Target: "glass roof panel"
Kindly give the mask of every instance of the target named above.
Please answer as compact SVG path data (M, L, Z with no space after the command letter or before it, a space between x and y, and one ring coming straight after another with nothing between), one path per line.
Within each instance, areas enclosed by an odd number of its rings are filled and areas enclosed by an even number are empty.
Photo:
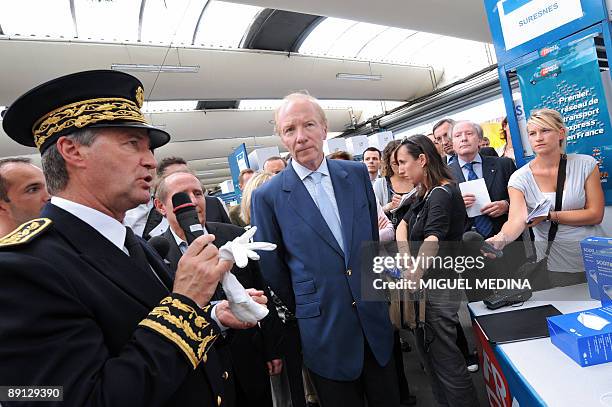
M261 7L218 1L211 1L207 7L200 23L199 29L196 35L194 45L210 47L238 48L243 37L255 17L262 9Z
M91 0L74 0L77 25L78 37L82 39L101 40L111 42L134 41L138 41L138 33L140 6L141 2L133 0L95 1Z
M387 27L379 25L367 23L357 23L352 26L339 37L336 40L328 52L329 56L348 57L358 58L360 50L371 40L387 29Z
M354 21L331 18L327 18L319 23L316 27L307 37L300 46L299 51L301 53L315 55L326 56L334 41L353 25L358 24Z
M66 0L28 0L10 1L2 0L0 3L0 25L5 35L13 35L18 34L22 36L42 36L71 38L76 36L70 8L70 3Z
M394 49L411 36L415 35L415 31L408 30L390 27L382 32L363 47L357 56L361 58L374 61L377 60L387 60Z
M146 42L166 44L183 44L187 45L191 44L197 23L203 8L206 4L208 0L146 0L141 31L141 41Z
M429 33L333 18L327 18L316 27L303 42L298 52L305 54L341 58L351 58L368 61L401 64L429 66L443 70L445 82L464 76L494 63L489 44Z

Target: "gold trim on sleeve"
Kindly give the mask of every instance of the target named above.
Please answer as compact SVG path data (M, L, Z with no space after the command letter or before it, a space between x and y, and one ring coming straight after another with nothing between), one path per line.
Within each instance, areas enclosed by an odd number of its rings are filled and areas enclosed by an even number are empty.
M164 337L176 344L187 357L195 369L199 363L204 359L208 350L218 335L213 332L213 328L205 316L209 309L209 306L203 309L193 307L185 303L178 298L171 294L160 301L159 305L152 310L147 317L139 324L155 331Z
M146 320L141 321L139 325L145 326L157 332L177 345L183 352L187 357L191 363L194 369L197 367L199 361L195 354L191 348L180 336L170 329L159 323L148 319L144 319Z

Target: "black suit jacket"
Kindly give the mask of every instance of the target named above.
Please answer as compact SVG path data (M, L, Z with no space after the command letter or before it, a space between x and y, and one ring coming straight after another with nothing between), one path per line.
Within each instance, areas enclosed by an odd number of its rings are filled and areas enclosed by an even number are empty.
M514 162L510 159L506 157L481 156L482 160L483 177L489 193L491 201L509 200L508 192L507 188L510 177L516 169ZM458 183L465 182L466 180L460 167L458 160L454 160L449 166L454 177ZM492 234L498 233L508 218L507 214L495 218L491 217L492 225ZM469 218L466 224L466 230L470 230L473 225L473 218Z
M281 357L280 347L283 334L283 327L274 306L268 306L269 314L260 322L261 328L257 327L251 329L231 331L226 341L218 341L215 346L219 348L228 344L230 349L231 361L225 360L224 369L234 371L234 379L237 386L241 386L248 395L254 395L250 399L258 399L262 390L270 388L266 362ZM249 260L248 267L241 269L234 265L231 271L245 288L254 288L265 291L267 297L271 298L269 290L263 280L258 262ZM244 233L244 229L234 225L214 222L206 222L205 227L208 232L215 235L215 246L219 247ZM182 254L169 228L163 235L170 242L170 248L166 257L169 263L170 268L176 271L177 265ZM215 296L217 300L226 299L219 285Z
M216 406L219 394L215 393L201 363L195 370L175 342L140 324L168 294L171 281L168 270L159 256L142 240L142 245L148 261L165 285L160 282L151 271L141 267L127 255L85 222L51 203L43 209L41 216L53 220L51 226L29 242L0 248L0 383L4 385L62 385L64 390L62 406ZM206 312L206 331L216 335L219 330ZM1 401L4 406L23 404Z
M226 223L231 224L232 223L222 203L218 198L210 196L205 196L206 204L206 222L215 222Z

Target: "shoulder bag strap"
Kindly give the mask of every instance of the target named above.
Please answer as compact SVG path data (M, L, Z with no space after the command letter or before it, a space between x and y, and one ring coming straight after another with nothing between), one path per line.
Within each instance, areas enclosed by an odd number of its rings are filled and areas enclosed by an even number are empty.
M555 211L560 211L562 208L562 203L564 186L566 178L566 172L567 156L564 154L562 154L560 160L558 169L555 202ZM546 256L548 256L553 242L555 238L558 228L558 223L552 221L551 224L548 235L548 244L546 252Z

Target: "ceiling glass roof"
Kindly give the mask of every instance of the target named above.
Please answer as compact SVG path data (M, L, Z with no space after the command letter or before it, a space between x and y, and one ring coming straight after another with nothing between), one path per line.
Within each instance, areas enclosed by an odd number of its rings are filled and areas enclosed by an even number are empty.
M1 0L0 5L0 26L5 35L14 36L59 39L75 39L108 42L137 42L167 45L194 45L199 46L237 48L241 40L254 18L263 8L212 0L73 0L74 16L68 0Z
M31 0L5 1L0 1L0 25L5 35L19 34L23 36L47 36L57 38L71 38L76 35L68 1L64 0L47 0L43 1ZM36 13L32 13L31 10L36 10Z
M490 44L466 40L440 35L335 18L326 18L305 39L299 49L299 53L318 56L355 59L400 64L421 65L431 66L442 69L453 77L472 72L490 65L495 62L491 60Z

